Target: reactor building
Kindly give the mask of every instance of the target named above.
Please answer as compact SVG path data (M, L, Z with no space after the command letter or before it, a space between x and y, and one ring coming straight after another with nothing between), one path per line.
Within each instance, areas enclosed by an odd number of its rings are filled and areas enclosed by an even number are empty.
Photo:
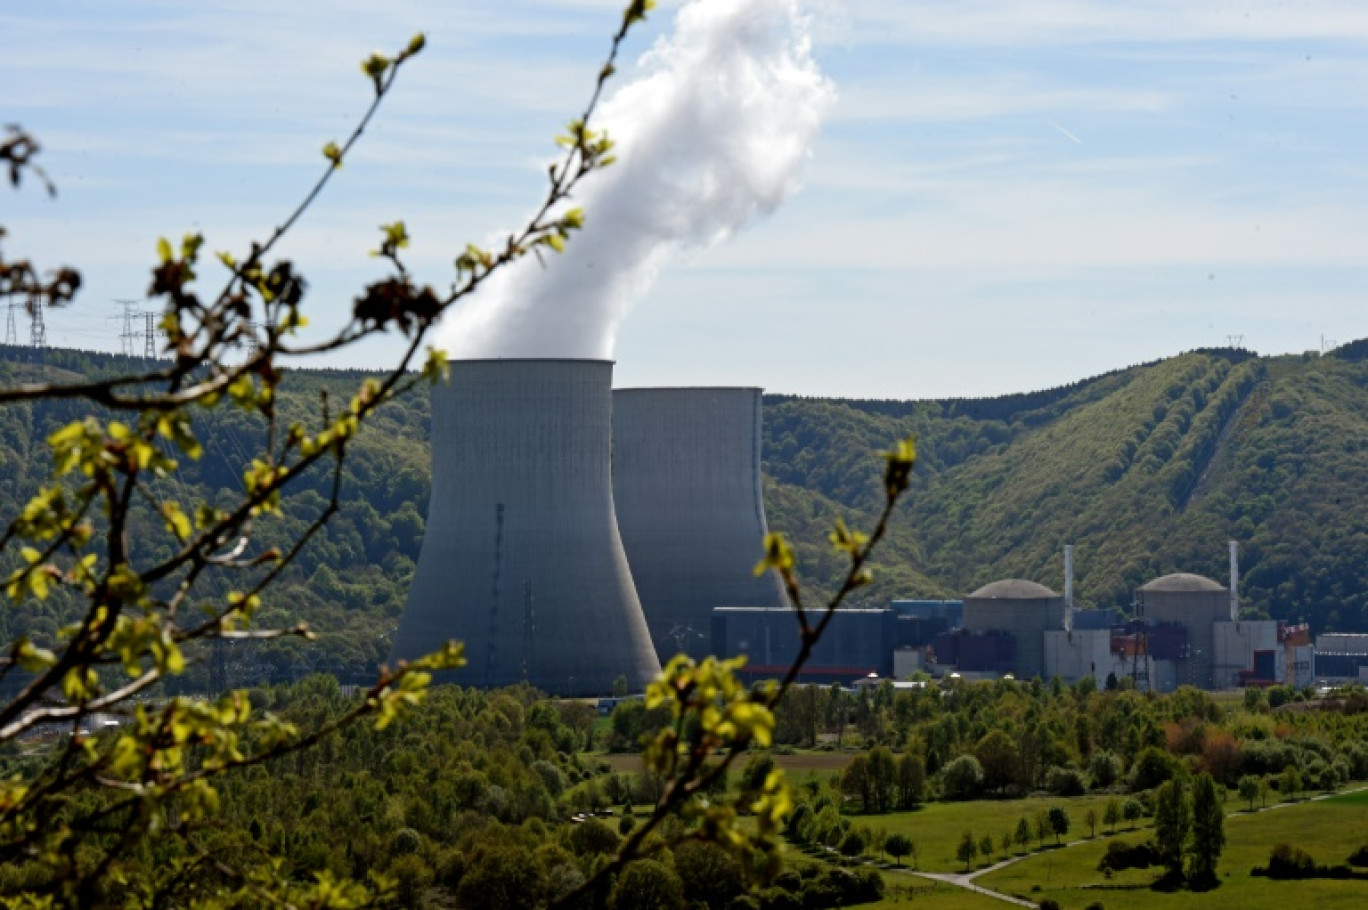
M1005 579L985 585L963 599L963 632L958 643L957 666L972 671L1010 672L1023 679L1045 676L1044 632L1065 628L1065 598L1044 585L1021 579Z
M426 531L417 568L392 649L394 659L412 658L434 650L449 638L464 641L467 665L452 675L453 682L489 688L525 682L554 695L583 695L608 693L621 675L633 691L641 691L660 669L619 533L610 472L612 418L611 361L510 359L451 361L451 382L432 389L432 483Z
M782 608L786 603L778 577L770 571L756 577L753 567L762 556L766 530L761 473L761 390L757 388L638 388L613 391L613 492L621 538L655 649L662 664L681 651L697 659L714 652L713 615L714 608ZM743 638L751 646L760 640L748 633Z

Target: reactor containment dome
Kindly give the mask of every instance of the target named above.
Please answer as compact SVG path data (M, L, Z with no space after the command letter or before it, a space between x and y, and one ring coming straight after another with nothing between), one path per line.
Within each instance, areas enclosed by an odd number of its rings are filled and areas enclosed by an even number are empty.
M452 360L450 383L432 390L432 489L421 555L393 647L392 658L412 658L439 648L448 638L463 641L468 665L452 674L452 682L495 688L524 681L551 694L573 696L609 693L620 675L632 691L641 691L660 671L618 531L610 473L611 361L549 360Z
M712 653L712 611L718 607L775 608L787 604L779 582L772 572L756 577L753 567L762 556L766 527L761 480L761 389L743 388L646 388L613 391L613 486L621 535L656 651L662 663L681 651L697 659Z

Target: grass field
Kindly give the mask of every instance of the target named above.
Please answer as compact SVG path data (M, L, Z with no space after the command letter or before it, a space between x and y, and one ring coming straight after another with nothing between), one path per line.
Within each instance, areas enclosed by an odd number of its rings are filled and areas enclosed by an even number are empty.
M1221 886L1206 893L1152 891L1149 886L1158 873L1152 870L1130 870L1108 880L1095 869L1109 839L1034 856L976 880L981 886L1037 901L1047 897L1057 900L1064 910L1079 910L1099 900L1108 910L1283 910L1293 907L1309 910L1332 910L1368 907L1368 882L1320 880L1281 882L1250 876L1251 868L1265 864L1272 846L1283 841L1304 848L1321 864L1341 863L1357 846L1368 843L1368 790L1329 799L1305 802L1254 814L1242 813L1226 820L1227 847L1220 863Z
M1064 806L1071 819L1071 829L1065 840L1075 840L1088 835L1084 820L1088 808L1094 809L1100 819L1109 798L1106 794L1073 798L1037 797L1013 800L929 803L919 810L878 816L854 816L853 822L883 829L889 833L900 832L911 837L917 846L918 869L931 872L963 872L965 865L954 856L964 832L969 830L977 840L990 833L995 844L1000 844L1003 834L1013 832L1023 815L1033 825L1036 814L1055 806ZM986 867L1006 857L996 851L991 857L978 859L974 867ZM1130 826L1124 822L1121 826L1123 833ZM1030 849L1036 846L1034 831ZM1098 833L1103 833L1103 827L1099 822ZM1017 855L1015 847L1009 855ZM1054 843L1052 836L1046 843Z

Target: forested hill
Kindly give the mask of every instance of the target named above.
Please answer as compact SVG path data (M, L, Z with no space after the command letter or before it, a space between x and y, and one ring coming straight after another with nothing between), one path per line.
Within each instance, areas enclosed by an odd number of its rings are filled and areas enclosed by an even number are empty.
M1128 605L1136 585L1170 571L1194 571L1226 582L1226 539L1241 541L1244 605L1277 617L1308 618L1318 630L1368 628L1368 344L1357 341L1325 356L1258 358L1237 350L1207 350L1117 371L1058 389L981 400L853 401L766 396L764 451L768 521L793 536L813 586L819 588L840 569L824 540L835 512L866 525L878 503L879 450L908 431L917 434L921 456L912 493L894 525L866 602L897 596L958 596L999 577L1018 576L1061 587L1063 544L1076 545L1076 596L1085 604ZM265 618L307 621L322 633L322 649L301 648L293 640L260 647L257 657L280 677L319 667L358 677L384 656L418 555L428 496L428 404L422 392L395 403L355 441L345 475L343 512L288 575ZM45 479L48 462L42 443L48 433L80 413L74 404L0 407L0 508L7 517ZM240 485L242 466L264 437L242 412L224 406L199 418L207 455L185 469L178 499L221 498ZM137 365L124 357L67 351L0 348L0 382L99 375ZM360 372L310 371L290 375L280 406L293 419L308 419L325 388L335 401L346 401L363 378ZM288 519L258 529L260 546L277 545L323 507L327 478L320 475L287 502ZM63 619L60 599L0 614L0 633L49 635Z
M1129 606L1135 587L1162 574L1185 570L1228 582L1227 539L1241 542L1241 598L1246 611L1310 621L1314 628L1368 631L1368 342L1359 341L1322 356L1260 358L1240 350L1204 350L1112 373L1056 390L991 399L908 402L814 400L772 396L767 400L765 461L769 516L774 527L803 528L807 556L817 551L811 518L833 502L867 515L875 503L872 481L880 468L864 453L901 433L914 432L921 443L917 482L893 535L898 562L874 594L961 595L1000 577L1025 577L1062 590L1062 547L1075 544L1075 598L1086 604Z

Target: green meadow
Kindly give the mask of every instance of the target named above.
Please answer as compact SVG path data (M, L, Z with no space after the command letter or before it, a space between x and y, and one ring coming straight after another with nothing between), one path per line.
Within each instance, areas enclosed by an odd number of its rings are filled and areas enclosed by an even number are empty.
M928 803L918 810L877 816L854 816L854 823L909 835L917 845L917 869L930 872L964 872L964 863L956 858L956 851L965 831L971 832L976 841L988 833L999 846L1004 835L1013 833L1022 816L1034 827L1036 816L1054 806L1064 806L1071 819L1070 832L1061 839L1066 842L1086 837L1090 834L1084 819L1090 808L1098 816L1097 832L1100 838L1106 830L1101 821L1109 795L1098 795L1072 798L1036 797L1011 800ZM1010 857L1036 850L1038 846L1033 827L1031 843L1025 848L1015 846L1005 854L998 849L989 857L978 857L973 868L983 868ZM1122 822L1117 828L1123 834L1130 829L1130 823ZM1044 843L1054 845L1055 838L1051 834ZM1135 823L1139 827L1148 823L1148 819Z
M1203 894L1186 891L1163 893L1149 887L1158 874L1153 870L1128 870L1109 879L1096 870L1109 838L1061 850L1047 851L976 879L980 886L1036 901L1052 897L1065 910L1080 910L1099 901L1109 910L1221 910L1286 910L1291 907L1319 910L1368 907L1368 881L1315 879L1295 881L1275 881L1251 875L1251 868L1264 865L1274 844L1289 843L1308 851L1320 865L1340 864L1355 848L1368 843L1368 789L1327 799L1302 802L1251 814L1243 812L1226 819L1227 846L1220 862L1220 886ZM1123 839L1139 841L1142 834Z

